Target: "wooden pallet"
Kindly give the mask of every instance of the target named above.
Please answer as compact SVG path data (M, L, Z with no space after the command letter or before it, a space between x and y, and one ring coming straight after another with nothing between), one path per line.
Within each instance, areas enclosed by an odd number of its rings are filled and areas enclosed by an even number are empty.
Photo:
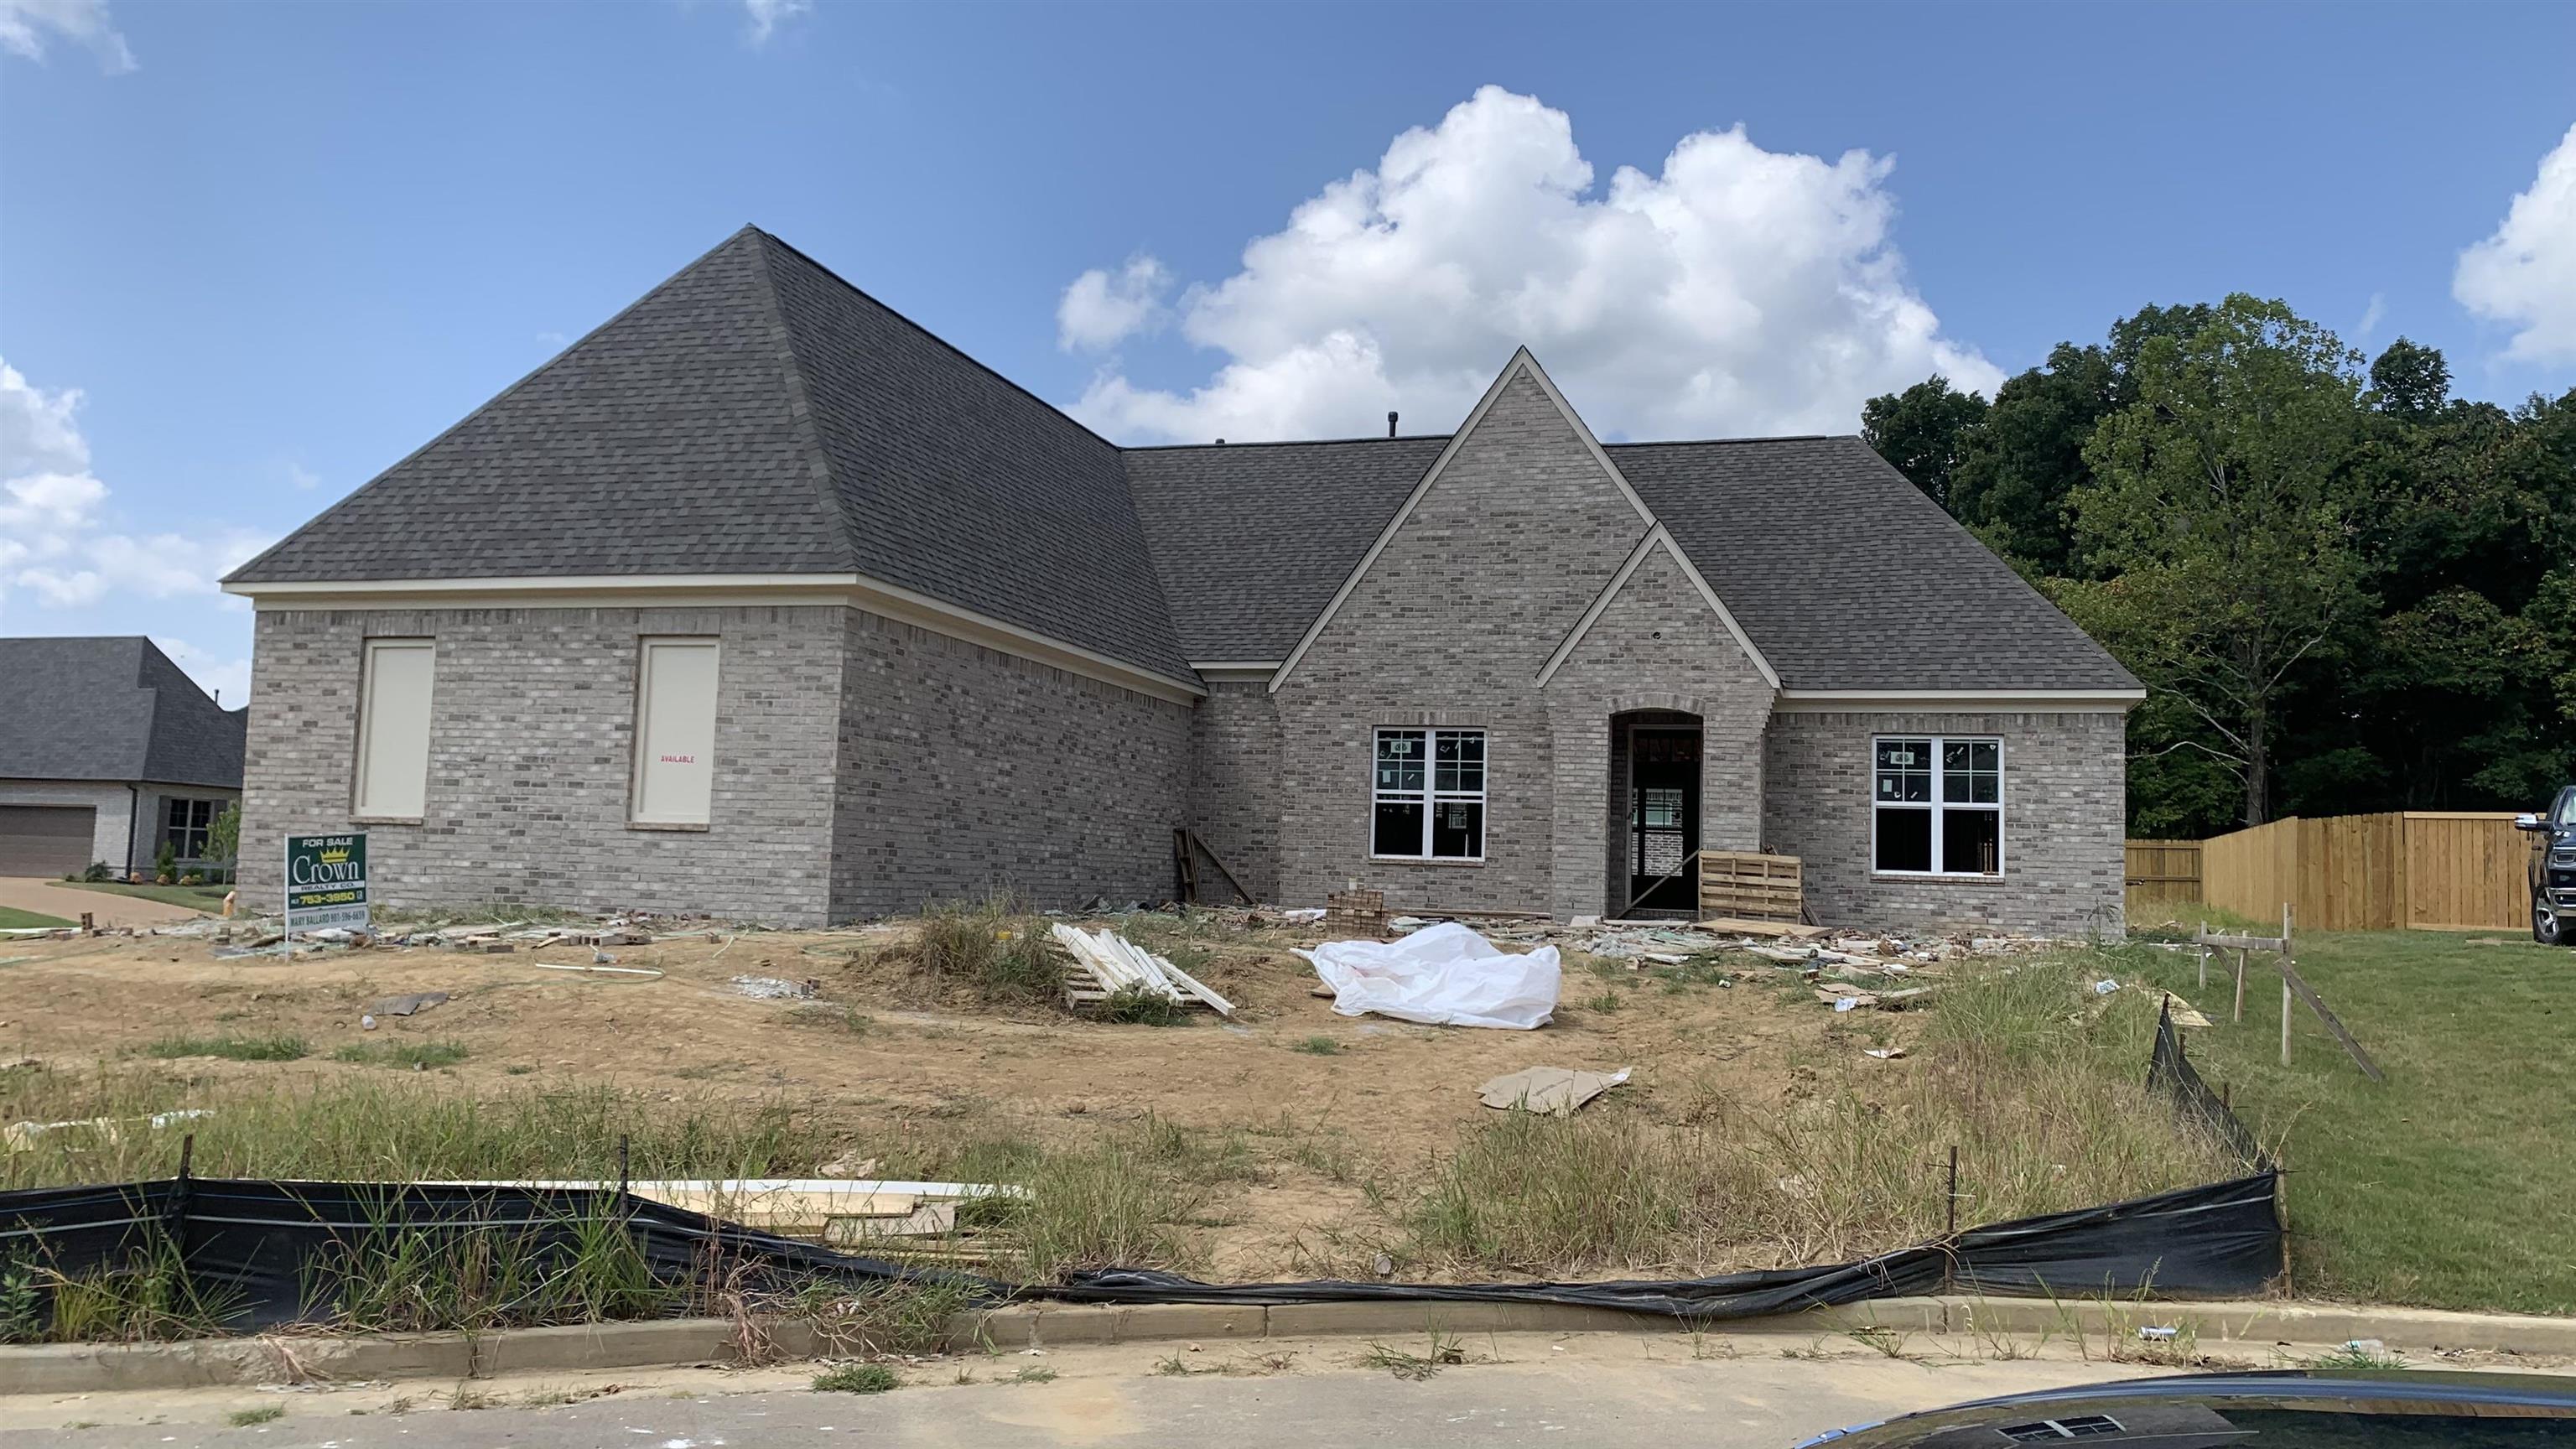
M1702 850L1699 854L1701 917L1788 923L1804 920L1802 860L1796 857L1749 852Z

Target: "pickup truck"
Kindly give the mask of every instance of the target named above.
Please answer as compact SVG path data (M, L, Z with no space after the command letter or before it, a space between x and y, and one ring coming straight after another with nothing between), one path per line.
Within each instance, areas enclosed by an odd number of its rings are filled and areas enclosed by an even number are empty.
M2533 847L2528 868L2534 940L2551 945L2576 945L2576 784L2561 790L2548 813L2517 816L2516 827L2532 835Z

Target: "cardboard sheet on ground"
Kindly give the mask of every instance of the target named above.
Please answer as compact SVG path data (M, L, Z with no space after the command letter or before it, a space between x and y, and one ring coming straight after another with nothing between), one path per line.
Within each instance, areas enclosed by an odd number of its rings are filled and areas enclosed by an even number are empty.
M1372 1013L1419 1023L1528 1030L1547 1023L1558 1000L1561 965L1556 947L1544 946L1525 954L1506 954L1465 925L1452 922L1428 927L1393 942L1359 941L1330 942L1296 953L1308 960L1334 994L1334 1011L1350 1016Z
M1480 1100L1488 1107L1567 1116L1614 1086L1623 1084L1631 1077L1629 1068L1608 1074L1541 1065L1491 1079L1480 1088Z

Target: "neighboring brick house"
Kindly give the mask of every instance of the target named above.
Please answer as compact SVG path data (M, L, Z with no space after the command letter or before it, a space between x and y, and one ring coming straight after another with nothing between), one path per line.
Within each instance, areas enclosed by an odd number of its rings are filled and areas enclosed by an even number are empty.
M241 797L245 711L226 711L146 637L0 638L0 876L59 876L101 864L116 875L150 874L165 843L181 871L206 868L209 831L221 810Z
M1802 855L1816 918L1858 924L1976 923L2070 934L2121 928L2125 713L2143 693L2101 649L1855 437L1600 445L1527 352L1515 355L1453 436L1119 449L759 231L749 227L225 581L258 607L243 855L254 890L282 832L366 827L380 898L403 904L497 900L697 910L801 924L894 912L1002 886L1047 905L1169 896L1173 826L1192 827L1256 896L1303 905L1356 880L1414 909L1615 912L1695 846Z

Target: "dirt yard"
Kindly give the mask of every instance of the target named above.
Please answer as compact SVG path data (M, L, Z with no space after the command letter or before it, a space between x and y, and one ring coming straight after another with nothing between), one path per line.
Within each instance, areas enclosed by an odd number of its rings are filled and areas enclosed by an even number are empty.
M1772 1266L1918 1239L1941 1211L1926 1134L1989 1128L1910 1117L1939 1064L1920 1049L1886 1060L1866 1055L1915 1040L1929 1013L1829 1010L1797 969L1747 954L1710 951L1677 968L1569 955L1557 1020L1533 1032L1440 1028L1336 1015L1291 946L1318 941L1317 929L1159 916L1124 922L1138 942L1177 959L1240 1008L1232 1023L1197 1011L1181 1026L1107 1025L1034 1004L995 1010L923 981L904 924L815 933L743 931L606 948L617 966L661 971L655 978L545 969L595 964L587 944L487 953L427 945L224 958L211 940L137 934L0 946L0 1067L13 1055L50 1080L151 1069L185 1078L147 1110L267 1089L310 1092L368 1083L487 1097L553 1085L612 1086L675 1115L738 1102L744 1117L783 1106L799 1120L816 1160L768 1165L801 1176L836 1157L946 1166L899 1144L982 1133L1071 1147L1149 1120L1235 1140L1225 1171L1193 1163L1174 1265L1227 1279L1367 1271L1381 1250L1420 1273ZM1557 1136L1505 1142L1476 1091L1489 1078L1539 1064L1635 1075ZM1520 1194L1523 1148L1550 1149L1527 1166L1530 1195L1577 1199L1550 1228L1508 1222L1406 1237L1407 1215L1441 1185L1470 1205ZM1971 1146L1997 1179L1989 1218L2022 1206L2003 1177L2018 1170L2051 1206L2110 1200L2139 1179L2088 1181L2062 1147L2038 1141L2027 1171ZM39 1095L0 1072L0 1115L65 1114L71 1098ZM445 1003L362 1031L361 1015L389 997L448 992ZM1589 1218L1616 1216L1640 1185L1659 1200L1594 1243ZM2015 1133L2059 1106L2005 1102L1991 1131ZM810 986L810 996L758 1000L735 983L742 976ZM2143 1056L2121 1043L2105 1092L2131 1092ZM285 1040L276 1060L227 1060L224 1045ZM2119 1097L2095 1119L2138 1118L2135 1097ZM1772 1215L1815 1219L1813 1229L1772 1231ZM2070 1118L2059 1136L2081 1142L2099 1129ZM407 1071L404 1048L440 1049ZM355 1047L375 1062L333 1060Z
M164 1037L301 1036L311 1057L295 1064L231 1063L266 1073L376 1071L326 1060L343 1045L434 1040L460 1044L469 1056L439 1071L463 1084L521 1083L533 1072L625 1086L716 1090L766 1102L790 1093L824 1114L953 1113L962 1106L1050 1116L1123 1118L1149 1112L1191 1126L1222 1127L1290 1115L1332 1125L1366 1153L1395 1163L1447 1148L1459 1122L1487 1114L1475 1090L1487 1078L1539 1064L1638 1073L1624 1094L1682 1105L1720 1076L1734 1096L1776 1095L1802 1057L1849 1033L1798 989L1641 989L1623 964L1606 979L1569 965L1560 1020L1536 1032L1450 1029L1336 1015L1292 947L1321 939L1278 929L1207 942L1213 962L1200 976L1239 1008L1233 1023L1196 1011L1179 1027L1104 1025L1042 1009L1001 1013L930 1005L879 952L901 927L852 932L757 932L611 949L616 965L664 971L660 979L554 971L543 966L593 963L589 946L480 954L437 948L342 950L312 956L217 959L209 942L143 935L10 946L8 1050L59 1065L119 1057ZM451 993L452 1001L364 1032L359 1019L372 1002L422 991ZM731 983L742 975L816 984L813 999L756 1000ZM1620 1009L1588 1010L1582 1001L1616 991ZM840 1008L866 1017L853 1033Z

